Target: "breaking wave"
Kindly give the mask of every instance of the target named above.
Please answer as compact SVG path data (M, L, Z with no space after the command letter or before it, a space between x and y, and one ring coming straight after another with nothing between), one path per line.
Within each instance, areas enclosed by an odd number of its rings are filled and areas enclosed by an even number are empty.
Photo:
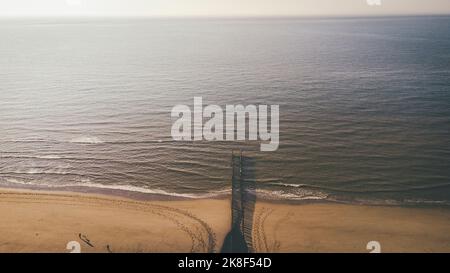
M94 137L85 136L81 137L75 138L70 141L71 143L88 144L100 144L104 143L104 141L97 137Z

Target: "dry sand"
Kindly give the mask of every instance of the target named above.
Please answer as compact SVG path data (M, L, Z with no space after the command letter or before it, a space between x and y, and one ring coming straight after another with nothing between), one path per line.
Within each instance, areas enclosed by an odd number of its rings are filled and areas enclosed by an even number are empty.
M219 251L230 225L230 200L142 201L99 195L2 189L0 193L0 252L70 252L66 248L68 241L76 241L80 243L82 252L204 252ZM417 208L384 207L332 204L288 204L257 202L253 217L253 248L258 252L370 252L365 248L369 241L380 241L382 252L450 252L450 209L434 209ZM83 239L88 240L89 244L80 239L80 233Z

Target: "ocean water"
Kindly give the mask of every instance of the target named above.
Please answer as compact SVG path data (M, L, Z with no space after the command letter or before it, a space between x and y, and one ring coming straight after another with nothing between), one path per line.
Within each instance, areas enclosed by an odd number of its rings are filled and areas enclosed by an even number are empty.
M385 17L387 18L245 19L56 19L0 20L0 186L53 188L76 187L111 189L196 198L229 194L231 175L231 150L243 149L246 156L253 158L252 171L259 198L290 200L321 200L381 204L411 204L450 205L450 17ZM170 111L177 104L192 105L194 96L202 96L205 104L280 104L280 146L277 152L260 152L258 142L174 142L170 134L172 123Z

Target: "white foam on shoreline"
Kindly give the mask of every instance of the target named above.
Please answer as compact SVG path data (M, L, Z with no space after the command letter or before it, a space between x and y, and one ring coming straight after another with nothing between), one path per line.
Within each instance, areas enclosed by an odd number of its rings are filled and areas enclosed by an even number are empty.
M324 193L319 192L305 191L300 192L296 191L294 194L294 192L290 192L271 190L261 190L261 189L256 191L257 197L268 200L287 200L285 201L292 200L300 201L305 200L326 200L328 197L328 195Z
M87 179L83 180L79 183L59 184L59 185L44 183L39 183L20 181L20 180L8 178L5 183L23 185L29 187L60 188L70 188L83 187L92 189L109 190L114 190L139 193L161 195L192 199L201 199L214 198L231 194L231 189L224 189L197 194L168 192L168 191L160 189L152 189L129 185L107 185L96 183L94 183ZM256 193L257 198L268 200L277 200L281 201L286 200L326 200L328 196L321 193L317 194L313 192L307 191L301 193L290 193L281 191L277 191L258 189Z
M327 201L339 203L343 203L367 205L386 205L390 206L411 205L441 205L450 206L450 203L446 201L418 199L394 200L366 199L342 200L336 199L325 193L313 191L305 191L292 193L290 192L262 189L256 189L256 197L263 200L282 201ZM97 189L102 190L113 190L138 193L159 195L183 198L192 199L202 199L215 198L230 195L231 189L225 189L198 194L182 193L169 192L161 189L152 189L129 185L107 185L91 182L86 179L79 183L55 185L41 183L21 181L13 178L7 178L0 182L4 182L8 185L21 185L31 189L36 188L47 188L51 189L72 188L88 188L93 190Z
M30 187L59 188L74 188L81 187L93 189L108 190L114 190L130 192L161 195L193 199L201 199L212 198L225 195L230 194L231 191L227 189L211 192L199 194L180 193L170 192L164 190L158 189L151 189L129 185L107 185L96 183L89 182L88 180L84 180L84 181L80 183L58 184L60 185L41 183L29 182L17 180L17 179L8 178L4 181L8 184L15 184Z
M101 189L113 190L117 190L142 193L163 195L186 198L194 199L198 199L213 198L222 195L230 194L230 190L222 190L200 194L177 193L173 192L169 192L164 190L158 189L151 189L140 187L129 185L106 185L95 183L89 182L85 182L81 184L75 184L68 187L81 187L79 186L85 187Z
M272 185L277 186L290 187L297 188L309 186L305 184L297 184L281 183L269 183Z

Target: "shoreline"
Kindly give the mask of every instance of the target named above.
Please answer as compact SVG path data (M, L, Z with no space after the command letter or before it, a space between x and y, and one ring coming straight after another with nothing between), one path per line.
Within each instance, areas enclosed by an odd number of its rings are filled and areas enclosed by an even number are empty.
M220 193L208 193L194 197L189 194L152 193L148 192L136 191L126 189L102 188L94 186L70 186L52 187L48 186L7 184L8 185L0 185L0 191L9 189L14 190L28 191L49 192L58 193L58 192L86 194L100 195L113 198L125 198L140 201L173 201L208 200L227 200L231 198L231 191L221 190ZM289 205L322 204L336 204L360 206L383 207L417 208L444 209L450 209L450 204L444 203L438 201L428 202L414 202L406 203L395 200L371 201L366 200L366 202L347 199L309 198L302 199L272 198L259 197L257 193L256 201L274 204Z
M69 252L65 245L70 241L76 241L81 244L82 252L220 252L225 237L231 227L230 198L215 199L161 200L145 201L102 194L82 193L62 191L26 190L0 188L0 252ZM324 203L292 204L257 201L252 212L252 239L250 243L255 252L358 252L367 253L366 244L370 241L379 241L383 252L450 252L450 208L411 208ZM82 241L80 236L86 236L94 246L94 248Z

